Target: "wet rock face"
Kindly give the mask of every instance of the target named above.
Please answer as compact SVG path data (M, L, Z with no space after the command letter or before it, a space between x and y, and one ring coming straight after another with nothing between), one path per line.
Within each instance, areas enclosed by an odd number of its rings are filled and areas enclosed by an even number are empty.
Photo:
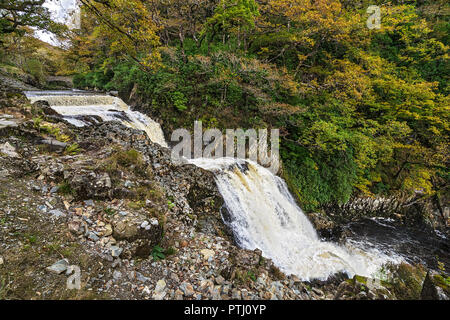
M417 193L412 195L370 198L364 197L355 198L343 204L329 204L324 206L323 209L329 219L335 223L342 224L368 217L382 217L392 219L406 226L417 227L430 230L439 230L443 233L449 235L450 220L448 216L449 200L446 196L437 194L432 197L425 196L421 193Z
M426 276L423 285L421 293L421 300L450 300L450 289L448 285L448 280L446 281L445 277L436 272L429 271Z
M224 201L218 190L212 173L192 165L186 165L181 168L186 174L186 179L190 182L190 186L187 198L189 205L198 216L200 229L207 232L214 233L219 228L221 228L221 233L231 234L224 227L220 212L223 205Z

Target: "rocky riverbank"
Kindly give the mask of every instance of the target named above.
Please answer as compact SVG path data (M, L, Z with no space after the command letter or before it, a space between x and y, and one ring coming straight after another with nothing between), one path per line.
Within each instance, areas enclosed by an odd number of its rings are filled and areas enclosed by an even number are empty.
M444 272L427 274L425 267L408 265L388 266L384 282L357 276L351 279L341 273L325 281L304 282L294 276L286 276L269 260L264 258L259 250L251 251L241 249L236 246L230 232L222 222L220 213L223 203L211 173L191 165L174 165L170 159L170 151L151 142L143 132L127 128L116 122L103 123L83 128L73 127L52 112L44 102L30 105L22 94L2 86L0 116L9 120L0 127L0 299L251 299L394 299L445 298L448 294L448 279ZM67 290L66 282L72 271L71 266L80 267L80 289Z

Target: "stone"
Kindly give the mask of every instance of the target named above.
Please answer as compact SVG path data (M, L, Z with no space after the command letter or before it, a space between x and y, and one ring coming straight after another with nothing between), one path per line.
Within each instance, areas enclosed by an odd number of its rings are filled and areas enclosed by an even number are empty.
M84 203L85 206L90 207L94 207L95 205L94 201L92 200L85 200Z
M125 188L130 188L134 185L133 184L131 181L127 180L124 184Z
M112 235L113 231L113 229L111 225L112 224L106 224L104 227L105 231L103 232L103 236L107 237Z
M148 221L144 221L140 226L140 227L145 229L149 224L149 222Z
M50 193L52 193L53 194L58 192L59 188L59 186L55 186L51 188Z
M180 281L178 275L176 273L172 273L170 277L173 281L178 282Z
M0 257L0 265L3 265L4 263L4 258L2 257Z
M204 249L200 251L203 256L204 256L204 260L208 260L215 255L215 252L213 250L209 249Z
M324 294L325 293L321 290L314 287L313 286L312 290L314 293L320 296L323 296Z
M137 225L132 222L132 221L125 220L121 220L113 224L115 225L114 226L113 231L114 238L121 240L133 241L133 240L137 238L139 230L138 229Z
M151 279L142 275L141 273L137 272L136 273L136 279L141 282L144 283L151 280Z
M183 248L188 246L188 242L186 240L182 240L180 243L180 246Z
M52 265L46 268L47 271L57 274L60 274L66 271L69 265L69 263L67 259L63 259L58 261Z
M21 156L16 152L16 148L13 146L8 142L7 142L3 144L0 144L0 153L12 158L21 158Z
M164 279L162 279L158 281L155 288L153 296L153 299L158 300L162 300L166 294L165 290L166 286L166 283Z
M115 280L119 280L122 276L122 273L120 271L116 270L113 272L113 277Z
M114 260L111 266L112 266L112 268L122 267L120 266L122 266L122 262L121 259L117 258L119 259Z
M123 248L117 247L119 246L111 246L110 249L112 257L120 257L120 256L122 253L123 252Z
M112 222L113 230L113 237L118 240L124 240L130 243L133 243L133 247L130 254L147 258L151 253L154 246L159 243L162 237L162 228L160 225L156 226L150 226L150 224L145 224L145 228L141 228L144 215L122 217L117 215L114 218Z
M194 295L195 293L194 289L193 289L192 285L186 282L184 282L180 285L179 289L183 292L185 296L190 297Z
M88 236L88 239L93 241L96 242L100 239L99 238L95 233L91 231L90 233L89 231L87 238Z
M235 300L240 300L241 298L241 292L237 289L233 289L232 292L232 299Z
M77 221L70 221L68 224L68 228L71 233L78 235L82 233L81 227L81 223Z
M215 280L216 284L221 285L224 283L225 279L220 275L219 276L215 278Z
M55 139L43 139L42 141L41 139L41 144L48 145L52 151L61 151L65 149L68 145L67 143L61 142Z
M65 217L66 215L65 213L60 210L56 209L49 211L49 213L55 218Z
M175 291L174 298L176 300L183 300L184 295L182 291L178 289Z

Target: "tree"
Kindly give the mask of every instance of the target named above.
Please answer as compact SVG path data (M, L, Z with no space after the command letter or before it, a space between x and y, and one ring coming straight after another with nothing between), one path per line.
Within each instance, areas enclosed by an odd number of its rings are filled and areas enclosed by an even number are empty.
M255 27L255 18L259 15L258 6L255 0L221 0L217 6L214 15L207 21L205 29L211 33L210 40L214 39L215 35L221 34L223 43L225 43L227 35L232 34L237 35L238 45L240 47L242 39L245 45L246 33Z
M109 50L111 54L119 54L137 62L144 69L149 70L158 66L160 61L160 54L158 49L160 45L160 39L157 33L159 29L155 22L157 13L150 11L146 1L138 0L81 0L82 4L95 15L100 23L99 29L102 35L110 40Z
M22 27L36 27L43 30L55 31L59 25L51 21L50 13L47 8L43 7L45 0L0 0L0 34L8 34L19 31L24 31L19 29Z

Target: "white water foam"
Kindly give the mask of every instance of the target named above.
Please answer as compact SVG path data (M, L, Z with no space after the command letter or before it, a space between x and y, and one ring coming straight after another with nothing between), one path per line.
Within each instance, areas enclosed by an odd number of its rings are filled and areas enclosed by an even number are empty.
M312 224L296 203L289 192L286 183L266 169L253 162L229 158L217 159L206 159L202 158L190 160L191 163L207 170L214 172L219 190L231 215L231 221L225 221L233 231L238 244L245 249L253 250L257 248L261 250L264 257L269 258L284 272L288 274L294 274L303 280L324 279L337 272L344 272L351 276L356 274L364 276L372 276L387 262L399 263L402 259L392 254L387 255L373 248L363 248L360 243L349 242L344 246L320 240Z

